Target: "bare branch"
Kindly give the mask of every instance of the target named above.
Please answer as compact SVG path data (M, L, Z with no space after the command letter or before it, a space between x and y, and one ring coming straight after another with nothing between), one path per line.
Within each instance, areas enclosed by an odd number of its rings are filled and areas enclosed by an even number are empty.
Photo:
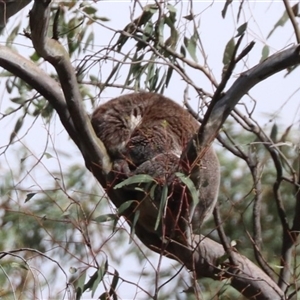
M241 74L239 78L235 81L229 90L215 103L211 103L212 106L211 113L206 123L203 123L199 130L198 135L189 144L183 153L183 157L187 156L189 162L193 161L195 166L201 159L204 153L216 136L222 125L241 98L255 85L274 74L279 72L289 67L300 64L299 45L297 45L278 53L274 54L264 61L251 69Z

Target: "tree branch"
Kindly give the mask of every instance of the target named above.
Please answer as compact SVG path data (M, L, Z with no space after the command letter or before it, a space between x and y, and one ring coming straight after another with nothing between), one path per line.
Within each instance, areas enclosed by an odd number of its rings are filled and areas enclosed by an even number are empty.
M80 146L76 130L72 121L60 87L58 83L41 69L32 62L28 60L16 53L12 50L4 46L0 46L0 66L15 75L22 79L36 90L44 97L49 101L58 114L63 125L66 129L70 136L74 141L78 147Z
M50 4L51 0L35 0L32 10L30 12L30 18L31 36L33 44L38 54L53 65L59 77L70 115L77 132L80 145L80 149L85 159L88 168L93 170L93 166L101 166L103 174L108 174L111 169L111 162L104 145L97 137L93 129L89 118L84 109L82 103L82 99L77 82L73 66L71 65L68 54L64 48L58 41L47 36L50 17Z
M241 74L239 78L235 81L229 90L215 103L211 103L212 107L207 109L211 111L209 118L204 122L200 128L197 136L192 139L183 152L183 157L187 156L189 161L194 161L194 166L200 161L204 154L205 149L208 149L214 139L217 135L222 125L225 121L234 107L239 101L253 86L274 74L279 72L289 67L296 65L300 63L299 44L288 49L275 54L271 56L251 69Z

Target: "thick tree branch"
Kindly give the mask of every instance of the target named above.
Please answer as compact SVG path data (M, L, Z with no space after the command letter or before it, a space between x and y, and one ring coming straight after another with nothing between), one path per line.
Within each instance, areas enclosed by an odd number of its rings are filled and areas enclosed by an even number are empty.
M68 54L62 45L58 41L47 37L50 17L50 4L51 0L35 0L32 10L30 12L30 18L31 36L33 44L38 54L53 65L57 72L65 97L69 112L77 132L80 145L80 149L86 161L87 168L91 169L95 166L101 166L103 174L106 174L110 172L111 168L111 162L104 145L97 137L91 125L90 119L86 113L82 104L82 99L77 82L73 66L71 65Z
M49 101L58 114L63 125L66 129L70 136L74 141L79 148L79 143L78 136L76 130L72 121L62 92L59 84L52 78L41 69L32 62L16 53L10 49L6 47L0 45L0 66L23 80L32 87L36 90L44 97Z
M164 253L167 256L185 264L188 269L195 272L198 278L203 277L208 277L217 280L231 279L231 285L249 299L264 300L280 300L285 299L284 292L258 267L248 259L236 251L232 251L231 255L234 261L238 265L232 266L227 259L223 261L224 257L229 257L222 245L206 237L197 235L194 239L194 248L190 249L177 243L170 242ZM161 253L161 243L157 244L153 244L154 238L149 234L145 235L145 232L136 231L136 233L143 243L147 245L156 252Z

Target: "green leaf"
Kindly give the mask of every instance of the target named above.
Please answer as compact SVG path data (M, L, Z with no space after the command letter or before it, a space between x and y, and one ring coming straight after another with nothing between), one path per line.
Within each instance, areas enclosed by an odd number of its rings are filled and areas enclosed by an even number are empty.
M101 266L98 271L96 271L97 276L95 276L95 280L93 281L91 291L92 289L92 299L94 296L94 294L96 290L97 289L100 282L101 282L107 271L108 265L108 261L106 260L104 265ZM94 277L95 273L94 275L91 277Z
M29 270L28 269L27 265L23 263L13 262L9 265L11 265L11 267L17 268L25 270Z
M44 156L48 159L52 158L54 157L50 154L46 152L45 151Z
M131 228L130 237L130 242L129 242L130 244L133 239L135 232L135 227L139 218L140 214L140 212L141 211L137 210L134 215L134 217Z
M117 286L119 279L119 274L117 270L115 270L112 282L110 286L109 292L106 291L102 293L98 299L101 300L109 300L107 299L117 300L119 299L116 293Z
M260 61L261 62L265 60L269 55L269 47L266 45L265 45L262 50L262 55Z
M23 104L24 102L24 98L22 97L12 97L14 98L10 98L11 102L19 104Z
M189 21L193 20L194 17L193 14L190 14L182 17Z
M155 74L155 71L154 64L155 63L151 62L148 64L148 68L147 68L148 70L146 80L146 82L148 82L152 79Z
M282 28L289 19L288 15L285 9L284 12L280 19L277 21L273 28L270 32L267 37L267 39L272 35L277 28L277 27L281 26ZM298 3L296 3L292 8L292 9L294 13L295 15L295 13L298 9Z
M231 61L234 50L235 49L235 45L234 38L233 38L231 39L230 39L225 48L224 54L223 57L223 62L224 66L227 66Z
M242 35L246 31L248 23L246 22L240 26L239 27L237 30L238 33L237 33L236 37L238 37Z
M97 11L97 9L91 6L87 6L83 8L82 11L89 15L94 15Z
M114 189L118 189L128 185L130 185L138 183L144 183L155 182L155 180L150 175L144 174L137 174L139 175L134 175L127 179L126 179L120 183L115 186Z
M35 193L28 193L26 196L26 198L24 202L25 203L26 203L37 194Z
M184 38L184 43L188 52L194 61L197 62L196 51L196 40L195 36L193 36L189 39L185 37Z
M186 55L186 51L183 45L180 47L180 52L183 56L185 59Z
M103 214L105 215L101 215L95 218L94 219L95 222L101 223L109 221L114 221L119 218L118 217L116 214Z
M136 200L131 200L124 202L118 209L118 215L122 215L122 213L126 210L134 203L136 203Z
M168 194L168 186L166 185L164 185L162 191L160 202L160 204L156 221L154 230L157 230L159 226L161 220L165 210L166 202L167 204Z
M110 21L110 19L106 17L95 17L96 20L101 20L99 21L105 22Z
M40 58L40 56L36 53L38 52L34 52L30 57L30 58L33 62L37 62Z
M88 36L85 43L86 45L86 47L91 46L90 48L92 48L94 45L94 34L92 31Z
M170 12L175 13L177 12L176 8L170 4L167 4L167 8Z
M227 10L229 6L233 1L234 0L226 0L225 5L224 3L224 7L221 13L222 17L225 18Z
M275 122L274 125L272 127L270 135L271 140L275 143L277 142L278 128L277 124Z
M19 118L18 119L16 123L13 131L10 136L10 141L9 139L10 143L11 143L21 128L24 122L24 116L22 116Z
M163 89L165 82L166 78L166 74L165 70L163 75L164 76L162 76L160 81L158 85L156 86L155 91L157 93L159 93L159 89L162 87Z
M192 180L184 174L179 172L176 172L175 175L185 184L189 191L192 197L193 204L191 210L190 215L193 216L194 212L194 210L198 204L199 202L198 192Z
M168 85L172 76L173 71L173 67L169 67L167 73L166 81L165 82L165 86L168 87Z
M82 294L84 290L84 285L86 277L86 271L84 271L79 278L75 283L76 291L76 300L79 300L80 299Z
M160 68L159 68L155 70L154 76L150 79L149 84L149 90L151 91L155 90L155 88L157 84L158 81Z

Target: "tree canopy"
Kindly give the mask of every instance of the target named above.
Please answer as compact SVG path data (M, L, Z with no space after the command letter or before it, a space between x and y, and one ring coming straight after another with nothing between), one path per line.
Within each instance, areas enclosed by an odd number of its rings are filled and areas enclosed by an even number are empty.
M52 1L47 0L23 1L4 0L0 5L0 24L2 28L0 56L2 98L0 108L1 133L0 164L1 175L0 186L1 235L0 242L0 296L9 299L43 299L47 298L72 299L241 299L297 299L299 280L299 237L300 223L299 170L299 104L289 106L299 96L300 35L298 21L298 5L286 0L269 4L227 1L223 3L188 1L136 1L115 4L99 1ZM118 189L109 189L106 179L113 165L104 145L95 135L89 116L97 106L113 96L141 90L164 94L182 104L201 124L200 130L183 151L195 163L212 143L217 150L221 166L221 182L218 201L213 217L201 227L201 232L193 235L192 244L187 247L171 240L165 248L161 244L162 237L144 230L143 221L132 210L132 203L125 200ZM261 117L261 102L268 108L268 114ZM289 113L281 119L286 107ZM264 14L269 24L263 24Z

